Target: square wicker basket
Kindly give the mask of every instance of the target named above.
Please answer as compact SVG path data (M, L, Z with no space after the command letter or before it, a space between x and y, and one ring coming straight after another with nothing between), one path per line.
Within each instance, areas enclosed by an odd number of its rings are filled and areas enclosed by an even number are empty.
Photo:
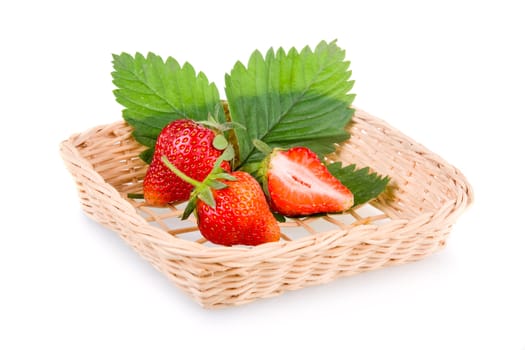
M370 167L381 174L390 176L392 180L389 190L370 203L376 213L367 216L354 209L350 214L290 220L282 224L282 238L279 242L269 243L254 247L226 247L213 245L201 237L194 222L181 222L178 218L182 208L175 206L161 210L147 207L139 201L128 199L126 194L140 192L147 166L137 156L144 148L131 137L131 128L122 121L99 127L74 135L60 144L61 155L76 182L82 207L89 217L116 232L140 254L204 307L212 308L243 304L262 298L278 295L286 291L328 282L337 278L383 267L419 260L443 247L453 224L472 201L472 189L460 171L384 122L360 110L356 110L353 120L348 127L352 135L349 141L341 145L330 159ZM291 233L297 227L307 233L300 237L292 237Z

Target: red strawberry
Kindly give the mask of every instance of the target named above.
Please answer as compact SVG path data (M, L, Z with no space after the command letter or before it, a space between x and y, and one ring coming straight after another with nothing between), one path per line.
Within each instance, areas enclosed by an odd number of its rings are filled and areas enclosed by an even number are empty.
M248 245L256 245L268 242L278 241L280 237L280 230L276 220L271 213L264 194L258 182L246 172L236 171L231 174L237 181L221 180L227 187L222 189L213 189L212 192L215 202L214 208L201 200L197 200L197 210L198 226L203 236L213 243L229 246L237 244Z
M273 209L286 216L302 216L320 213L330 213L346 211L353 206L353 193L331 174L314 152L305 147L295 147L286 151L277 149L267 156L263 167L269 198Z
M143 185L145 201L150 205L157 206L162 206L172 202L184 201L189 199L193 186L176 175L162 162L161 157L165 154L171 163L191 178L201 181L211 172L217 159L223 152L213 147L213 141L216 135L213 131L191 120L182 119L171 122L161 131L156 142L153 159L147 171ZM222 162L221 167L230 172L230 166L228 162Z

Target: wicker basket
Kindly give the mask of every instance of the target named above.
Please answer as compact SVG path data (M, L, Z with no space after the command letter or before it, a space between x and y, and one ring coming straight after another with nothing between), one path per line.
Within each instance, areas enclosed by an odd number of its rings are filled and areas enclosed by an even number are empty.
M358 109L349 128L353 138L341 145L331 159L370 167L375 171L392 177L390 189L369 205L353 210L348 214L289 220L282 224L282 240L254 247L224 247L211 244L201 237L194 222L180 221L178 217L183 209L179 206L162 209L149 208L140 201L128 199L126 193L136 193L142 190L141 182L147 167L137 156L144 148L132 139L130 127L123 122L97 127L83 133L74 135L61 143L61 154L77 185L81 203L88 216L116 232L140 254L204 307L211 308L242 304L312 285L326 283L339 277L418 260L442 248L454 222L472 201L472 189L462 174L438 156L400 133L384 122Z

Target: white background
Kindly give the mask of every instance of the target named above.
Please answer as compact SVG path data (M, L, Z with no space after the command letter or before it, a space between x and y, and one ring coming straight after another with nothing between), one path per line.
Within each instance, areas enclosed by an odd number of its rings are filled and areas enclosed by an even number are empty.
M421 349L525 349L525 232L523 220L523 131L525 83L524 14L517 1L364 2L340 1L303 1L292 4L284 1L234 2L223 1L210 2L109 1L103 5L70 1L5 1L0 6L0 81L2 218L0 241L0 349L161 349L207 347L233 349L284 348ZM86 218L79 206L74 185L59 156L58 143L73 133L119 120L121 109L112 96L111 53L152 52L190 62L223 89L223 76L238 59L244 62L255 48L265 51L270 47L315 45L321 40L337 39L352 64L357 106L387 121L461 169L475 189L476 203L459 219L444 250L420 262L359 275L239 307L213 311L202 309L141 258L114 234Z

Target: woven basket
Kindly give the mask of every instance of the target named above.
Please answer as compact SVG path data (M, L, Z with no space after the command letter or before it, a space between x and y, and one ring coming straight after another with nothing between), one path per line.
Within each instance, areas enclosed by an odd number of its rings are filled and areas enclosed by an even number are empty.
M142 181L147 167L137 156L144 148L133 140L130 127L122 121L76 134L61 143L61 154L77 185L81 203L88 216L116 232L142 256L170 278L174 283L204 307L211 308L242 304L312 285L329 282L339 277L418 260L442 248L454 222L472 201L472 189L462 174L438 156L405 136L384 122L360 110L356 110L352 123L348 126L352 136L348 142L340 145L330 160L340 160L344 163L357 163L359 167L369 166L375 171L392 178L390 189L368 205L352 210L349 214L290 220L281 224L282 238L279 242L269 243L254 247L226 247L214 245L202 238L194 221L180 221L178 217L183 209L180 205L162 209L146 207L142 201L128 199L126 194L142 192Z

